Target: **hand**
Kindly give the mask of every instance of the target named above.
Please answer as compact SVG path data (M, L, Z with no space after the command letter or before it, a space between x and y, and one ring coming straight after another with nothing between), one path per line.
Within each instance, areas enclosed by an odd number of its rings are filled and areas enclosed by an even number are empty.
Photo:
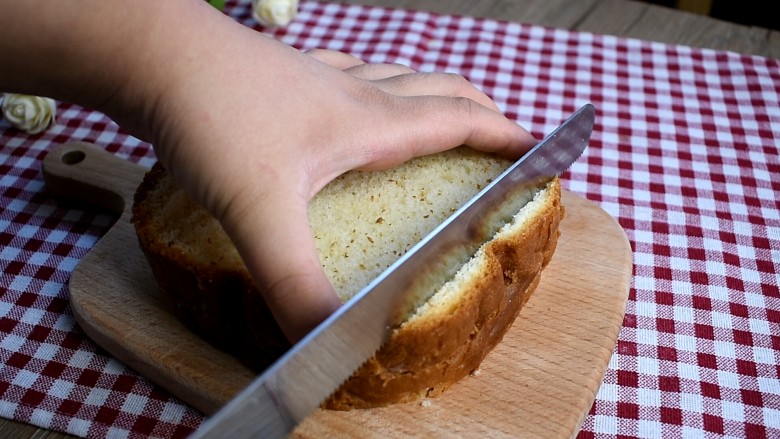
M161 160L181 185L219 220L235 244L284 332L294 342L341 305L323 270L308 221L307 206L312 197L331 180L350 169L370 170L390 167L416 156L433 153L464 144L514 157L536 143L530 134L500 114L494 103L461 77L447 74L418 74L400 65L369 65L347 55L322 50L304 54L240 25L204 6L191 9L193 31L183 40L170 36L168 53L163 46L158 52L168 63L142 101L156 104L153 108L144 108L142 122ZM133 83L134 89L122 89L119 102L133 101L140 87Z
M82 83L92 82L98 94L87 99L137 136L152 142L161 161L185 190L217 218L235 244L284 333L294 342L341 305L323 270L308 221L307 204L320 189L337 176L351 169L371 170L390 167L417 156L439 152L463 144L515 158L536 142L529 133L500 114L494 103L460 76L438 73L416 73L407 67L389 64L371 65L345 54L328 51L300 52L247 28L199 0L172 0L154 3L154 18L134 4L122 11L120 26L103 25L119 36L98 41L104 50L95 52L115 59L113 70L98 69L84 74L94 63L75 63L68 71L75 70ZM111 23L115 8L96 3L89 13L102 12L103 17L89 21L75 13L68 16L86 23ZM94 45L101 32L94 30L84 39ZM119 32L131 28L134 39ZM69 26L84 34L90 28ZM81 57L95 56L85 50Z

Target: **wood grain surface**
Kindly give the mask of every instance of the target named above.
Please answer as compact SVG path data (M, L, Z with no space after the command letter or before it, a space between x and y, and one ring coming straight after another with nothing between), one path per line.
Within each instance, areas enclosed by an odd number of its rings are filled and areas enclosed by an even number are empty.
M597 393L621 327L632 275L632 254L627 238L618 224L595 204L565 191L563 201L566 210L557 251L534 294L507 335L480 367L480 374L464 379L436 399L375 409L344 412L317 411L294 432L297 437L428 437L446 433L461 437L502 436L572 437L578 430ZM174 316L159 291L140 249L129 217L132 198L145 170L90 144L75 143L53 150L43 162L47 184L64 197L70 196L114 210L121 217L74 270L69 285L72 309L79 325L95 341L126 364L203 412L211 414L252 381L253 373L231 357L219 351L189 331Z
M729 51L772 58L780 58L780 32L771 30L732 23L686 12L631 0L583 0L579 2L560 0L338 0L346 3L425 10L446 14L469 15L553 27L684 45L695 47ZM72 436L39 428L7 419L0 419L0 437L13 437L23 439L52 439L71 438Z

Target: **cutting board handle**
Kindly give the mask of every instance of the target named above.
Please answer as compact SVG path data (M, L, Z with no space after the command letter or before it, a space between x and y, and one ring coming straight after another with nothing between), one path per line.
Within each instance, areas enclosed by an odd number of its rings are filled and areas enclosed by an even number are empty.
M85 142L74 142L59 146L47 154L43 161L42 169L47 190L54 195L88 203L120 216L128 214L132 206L134 194L146 171L144 167L121 158L93 144Z

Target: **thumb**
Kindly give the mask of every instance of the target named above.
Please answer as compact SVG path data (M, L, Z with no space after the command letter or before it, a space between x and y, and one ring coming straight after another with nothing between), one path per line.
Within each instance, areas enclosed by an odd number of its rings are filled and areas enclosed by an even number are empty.
M258 286L265 301L280 327L291 342L296 342L343 304L332 287L322 267L309 223L306 201L283 195L281 191L275 191L260 198L243 202L238 199L225 210L221 220L223 227L231 238Z

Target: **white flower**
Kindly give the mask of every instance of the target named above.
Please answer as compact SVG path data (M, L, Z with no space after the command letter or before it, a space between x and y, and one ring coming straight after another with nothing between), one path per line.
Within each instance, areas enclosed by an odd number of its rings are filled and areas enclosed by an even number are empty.
M296 17L298 10L298 0L252 0L252 16L261 24L267 26L285 26Z
M54 100L49 98L22 94L5 93L3 96L2 107L2 114L12 125L31 134L36 134L41 132L48 128L54 121L56 116L56 104Z

